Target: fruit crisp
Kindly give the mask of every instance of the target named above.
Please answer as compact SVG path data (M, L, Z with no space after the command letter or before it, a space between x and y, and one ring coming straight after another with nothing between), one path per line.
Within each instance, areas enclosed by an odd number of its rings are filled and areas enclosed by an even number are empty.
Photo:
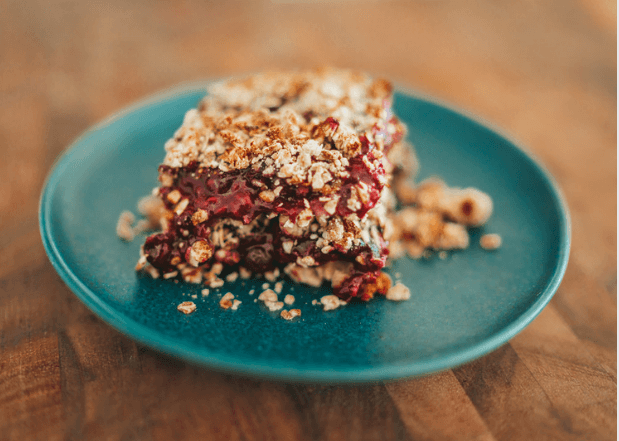
M161 231L147 237L137 269L165 278L178 277L213 288L257 273L273 283L282 270L293 280L316 287L328 280L338 301L322 302L330 310L355 298L368 301L376 294L388 294L392 280L383 272L388 254L419 257L426 248L446 249L467 247L469 243L466 226L483 224L493 209L491 199L475 189L450 189L439 181L429 181L417 188L405 184L416 167L411 148L404 141L406 128L392 112L392 86L386 80L374 80L362 74L345 70L324 69L310 72L268 73L214 83L196 109L188 111L180 128L165 145L166 156L159 170L160 185L148 201L141 202L152 225L160 225ZM396 199L391 187L408 207L396 214ZM275 292L268 290L276 299L266 300L272 308L281 309ZM119 228L127 239L132 235L124 226L131 220L127 218ZM399 285L391 297L406 298ZM223 307L233 307L232 299L225 298Z

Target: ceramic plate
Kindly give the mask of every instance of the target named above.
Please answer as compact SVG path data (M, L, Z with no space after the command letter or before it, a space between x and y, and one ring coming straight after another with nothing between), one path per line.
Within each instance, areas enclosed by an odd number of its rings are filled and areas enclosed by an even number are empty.
M327 288L315 289L286 282L283 293L292 293L303 317L290 323L253 301L265 280L232 282L202 298L200 286L141 277L133 271L144 235L127 244L114 234L118 215L124 210L136 211L136 202L157 184L157 167L164 157L163 144L181 124L185 111L195 106L205 93L205 83L176 88L128 108L86 132L58 160L48 178L40 203L40 227L44 246L55 269L81 301L108 324L137 341L168 354L218 370L291 381L340 382L378 381L426 374L466 363L499 347L530 323L549 301L559 285L568 260L570 233L566 207L552 179L527 153L488 125L434 100L402 92L396 93L395 112L409 126L409 140L415 145L421 166L420 178L439 174L451 186L476 187L490 194L496 209L486 227L472 230L470 249L449 253L445 260L435 257L417 261L404 258L394 263L388 271L412 289L411 300L399 303L380 298L325 313L310 301L330 292ZM481 233L500 233L504 245L495 252L484 251L477 245ZM219 309L219 297L230 290L243 302L237 311ZM192 299L198 308L191 316L176 311L177 304Z

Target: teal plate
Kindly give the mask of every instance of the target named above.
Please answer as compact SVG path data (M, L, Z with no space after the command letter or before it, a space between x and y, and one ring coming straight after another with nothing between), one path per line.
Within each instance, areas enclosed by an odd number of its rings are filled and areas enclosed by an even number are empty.
M435 257L423 260L400 259L388 269L393 277L398 273L413 295L408 302L393 302L380 298L327 312L311 304L311 300L329 293L328 288L315 289L286 282L283 293L292 293L303 316L289 323L253 301L265 280L236 281L201 297L200 286L140 276L133 271L143 236L130 243L121 242L114 232L118 216L124 210L135 210L136 202L157 184L157 167L164 157L163 144L181 124L185 111L195 106L205 92L204 82L174 89L127 108L83 134L58 160L48 178L40 203L40 228L45 249L56 271L83 303L108 324L137 341L158 350L210 368L245 375L292 381L325 382L354 382L388 380L426 374L462 365L499 347L528 325L551 299L565 271L569 253L570 229L566 207L550 175L519 147L486 124L430 99L398 91L394 110L409 127L409 140L415 145L421 166L420 178L440 174L450 186L477 187L491 195L496 210L486 226L471 231L471 248L449 254L445 261ZM477 242L484 232L499 233L504 245L495 252L482 251ZM219 297L230 290L243 302L237 311L219 309ZM192 299L198 308L191 316L176 311L177 304Z

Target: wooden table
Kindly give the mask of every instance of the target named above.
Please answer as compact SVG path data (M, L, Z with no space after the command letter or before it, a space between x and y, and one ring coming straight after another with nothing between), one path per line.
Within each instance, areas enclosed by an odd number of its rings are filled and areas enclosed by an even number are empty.
M470 2L449 1L377 2L257 2L231 3L124 1L103 2L7 0L0 5L0 440L110 439L114 440L231 439L437 439L478 440L531 439L604 440L616 438L616 140L616 6L609 1L566 0L512 2L485 0ZM144 348L114 331L87 310L58 278L42 249L37 222L37 204L43 181L55 158L83 129L140 97L180 82L275 67L309 67L323 64L357 68L387 77L459 105L503 127L530 148L556 177L566 196L573 220L573 248L565 279L551 303L531 325L506 345L471 364L425 378L365 386L302 386L245 379L201 369Z

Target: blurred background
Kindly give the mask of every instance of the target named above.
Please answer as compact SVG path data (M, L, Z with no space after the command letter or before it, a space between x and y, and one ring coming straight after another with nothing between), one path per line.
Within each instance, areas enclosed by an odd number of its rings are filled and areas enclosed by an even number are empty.
M331 65L361 69L448 101L492 121L529 147L551 171L567 195L575 231L573 257L586 272L616 292L616 3L609 0L479 1L422 0L414 1L236 1L232 2L146 1L3 0L0 4L0 169L0 228L19 234L27 217L32 224L44 177L61 151L84 129L139 98L181 82L273 68L301 68ZM21 252L38 243L37 235L29 235L13 254L0 257L3 274L39 254Z

